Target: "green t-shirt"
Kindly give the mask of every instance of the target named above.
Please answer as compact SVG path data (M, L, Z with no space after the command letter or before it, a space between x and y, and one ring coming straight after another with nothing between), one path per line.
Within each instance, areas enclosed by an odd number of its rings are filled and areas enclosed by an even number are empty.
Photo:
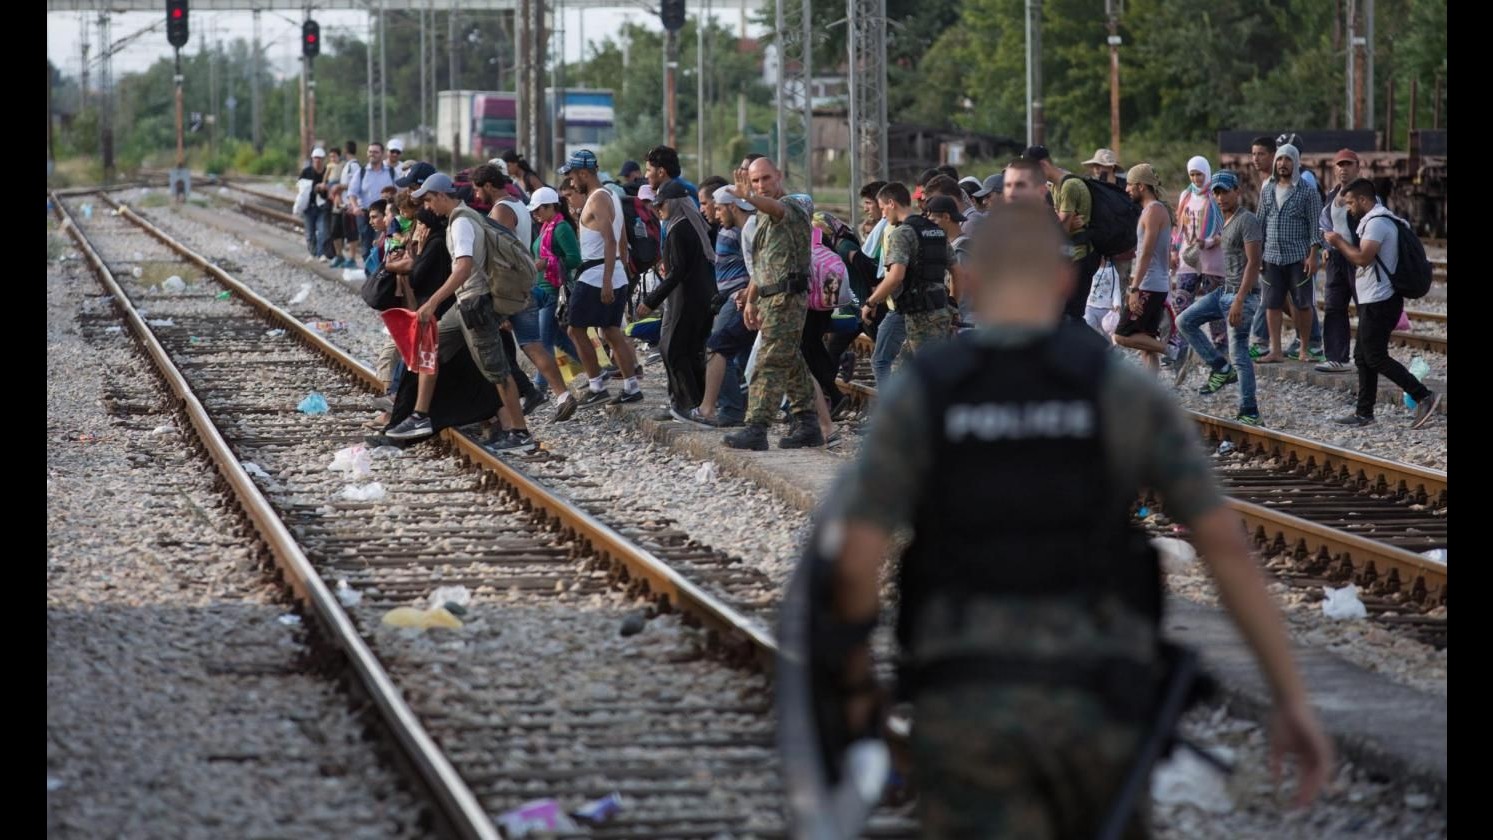
M1084 223L1070 233L1070 238L1076 238L1080 232L1084 231L1092 213L1092 200L1087 186L1079 176L1064 179L1058 190L1055 205L1058 213L1072 213L1081 217ZM1073 261L1079 261L1090 253L1090 244L1086 243L1073 245Z

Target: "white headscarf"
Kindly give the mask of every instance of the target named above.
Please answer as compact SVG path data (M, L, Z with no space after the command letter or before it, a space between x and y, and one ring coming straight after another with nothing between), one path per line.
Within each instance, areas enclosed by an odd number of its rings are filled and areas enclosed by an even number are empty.
M1194 194L1209 194L1212 174L1209 162L1204 156L1194 156L1187 161L1187 170L1189 178L1189 191ZM1190 174L1194 171L1201 172L1204 176L1204 185L1200 187L1190 181Z

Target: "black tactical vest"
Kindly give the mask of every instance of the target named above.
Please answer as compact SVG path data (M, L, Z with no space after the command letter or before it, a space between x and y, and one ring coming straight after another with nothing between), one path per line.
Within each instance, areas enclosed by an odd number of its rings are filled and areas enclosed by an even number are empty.
M934 441L933 480L915 510L915 538L901 560L898 636L908 651L919 606L935 593L951 597L955 603L975 594L1098 597L1117 594L1135 610L1159 623L1161 599L1158 558L1143 533L1129 525L1133 494L1112 485L1099 394L1108 355L1102 343L1082 340L1089 327L1064 323L1050 336L1019 347L996 348L977 345L966 336L920 353L912 362L926 390L926 408Z
M918 247L907 268L902 285L895 298L898 311L908 314L916 314L945 306L947 302L947 290L944 283L949 261L949 245L946 233L940 227L921 215L908 216L902 224L909 226L917 235Z

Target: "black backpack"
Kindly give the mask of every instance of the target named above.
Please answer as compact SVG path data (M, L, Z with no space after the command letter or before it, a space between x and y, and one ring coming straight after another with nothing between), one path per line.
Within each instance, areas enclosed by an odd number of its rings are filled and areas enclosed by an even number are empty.
M1137 246L1136 231L1142 209L1119 186L1090 177L1081 178L1090 193L1092 210L1084 231L1073 244L1088 243L1104 257L1112 258L1135 251ZM1062 181L1081 177L1076 175L1068 175Z
M627 238L631 264L635 274L641 274L654 266L660 257L661 234L659 221L648 202L636 196L636 190L632 190L627 196L618 198L622 209L623 231Z
M1391 273L1376 254L1375 260L1378 268L1388 275L1394 291L1407 299L1418 299L1428 294L1432 281L1432 267L1426 255L1422 242L1406 223L1390 214L1389 219L1397 228L1397 269Z

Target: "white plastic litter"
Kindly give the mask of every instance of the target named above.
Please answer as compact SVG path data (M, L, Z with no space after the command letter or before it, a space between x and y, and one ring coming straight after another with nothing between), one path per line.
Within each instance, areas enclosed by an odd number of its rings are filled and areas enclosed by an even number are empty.
M293 614L283 614L277 618L277 621L283 625L290 626L298 626L301 622L300 616Z
M304 283L300 288L296 294L288 301L289 305L298 305L304 303L309 297L312 287L310 283Z
M371 450L370 454L376 458L399 457L403 454L403 450L396 446L386 444Z
M175 327L174 320L167 318L165 319L151 319L147 320L147 325L154 327Z
M349 486L342 491L341 498L348 501L379 501L385 497L386 491L379 482L374 482L361 486L355 485Z
M357 480L362 480L371 476L371 468L372 458L366 447L362 443L336 451L333 461L326 468L331 471L346 472L352 473L352 477Z
M426 600L427 607L432 609L443 606L447 603L454 603L459 606L464 607L471 603L471 594L465 586L457 585L453 586L440 587L433 591Z
M342 606L350 608L359 605L363 594L350 587L345 579L339 579L336 586L335 592L338 599Z
M695 474L695 479L697 483L702 484L710 483L716 480L718 473L716 465L712 461L707 461L701 465Z
M286 334L284 329L277 328L266 331L265 336L269 338L278 338Z
M1225 780L1220 773L1190 750L1180 749L1174 752L1171 758L1157 767L1152 777L1152 797L1155 802L1170 805L1189 805L1208 813L1223 814L1231 812L1234 808ZM1228 762L1226 748L1216 747L1208 750Z
M1150 541L1160 554L1163 567L1168 573L1178 573L1193 565L1197 560L1197 553L1191 544L1183 540L1167 537L1154 537Z
M1421 556L1444 565L1447 563L1448 549L1442 548L1438 548L1420 552Z
M1323 587L1326 598L1322 607L1326 617L1337 620L1359 619L1368 617L1366 608L1359 598L1356 586L1350 584L1341 588Z
M49 793L60 789L64 786L64 782L56 777L48 776L47 779L47 789Z
M105 332L111 334L117 334L122 333L123 329L121 325L112 325L105 328Z
M353 268L349 269L344 269L342 273L342 277L345 282L352 283L363 283L366 279L366 273L360 268Z
M227 187L219 187L217 193L221 196L226 196L230 193Z
M165 434L171 432L174 428L170 425L159 425L151 431L151 435L156 435Z
M269 479L272 477L256 463L252 462L242 462L242 465L246 472L252 476L258 478Z
M180 276L172 275L163 282L162 288L168 292L177 293L185 291L187 287L185 282Z
M143 270L140 266L136 266L131 269L131 275L135 278L140 279L143 275Z

